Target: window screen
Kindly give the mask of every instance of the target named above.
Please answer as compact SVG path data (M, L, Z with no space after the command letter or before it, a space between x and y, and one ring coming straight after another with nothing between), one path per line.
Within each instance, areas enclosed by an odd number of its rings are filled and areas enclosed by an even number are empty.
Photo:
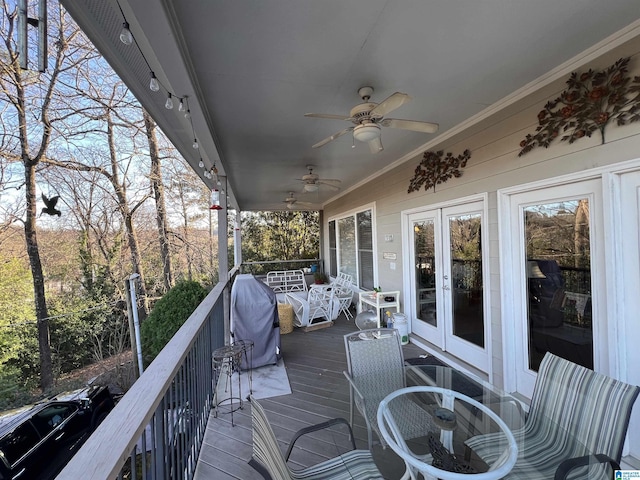
M337 267L337 255L336 224L336 220L329 221L329 274L334 277L336 277L338 272Z

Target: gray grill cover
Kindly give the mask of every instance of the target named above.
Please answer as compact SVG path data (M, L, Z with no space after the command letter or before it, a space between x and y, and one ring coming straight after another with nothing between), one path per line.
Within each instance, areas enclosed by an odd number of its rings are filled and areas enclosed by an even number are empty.
M231 293L231 330L234 342L241 340L250 340L254 342L252 367L255 368L270 364L276 364L280 356L280 336L279 321L276 296L272 289L262 282L258 280L251 274L239 274L235 279ZM247 360L251 361L250 355Z

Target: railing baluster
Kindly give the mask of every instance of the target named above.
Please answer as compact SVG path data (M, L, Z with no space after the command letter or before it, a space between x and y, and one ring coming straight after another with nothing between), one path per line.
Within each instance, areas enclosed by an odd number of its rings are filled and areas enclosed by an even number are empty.
M227 299L237 270L231 271L230 282L218 284L190 317L142 375L59 475L58 480L125 478L125 469L131 469L128 478L134 480L138 478L159 480L184 478L188 480L193 478L212 406L214 382L211 360L212 351L230 341L224 337L225 295ZM147 425L151 433L147 434Z

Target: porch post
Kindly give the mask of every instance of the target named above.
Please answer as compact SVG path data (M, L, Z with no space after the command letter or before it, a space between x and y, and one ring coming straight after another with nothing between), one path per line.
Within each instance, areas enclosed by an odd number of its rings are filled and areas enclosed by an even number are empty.
M242 264L241 241L241 213L239 209L236 212L236 216L234 230L234 266L238 266Z
M228 213L227 190L228 186L226 177L219 177L222 183L220 195L220 205L221 209L217 210L218 216L218 268L219 282L228 282L229 278L228 245ZM225 345L230 343L230 291L225 287L223 296L224 306L224 331Z

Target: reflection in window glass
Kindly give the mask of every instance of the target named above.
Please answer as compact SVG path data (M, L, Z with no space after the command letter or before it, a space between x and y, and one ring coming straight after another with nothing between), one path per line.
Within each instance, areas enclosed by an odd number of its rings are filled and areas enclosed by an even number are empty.
M417 290L416 295L417 306L416 311L419 319L424 321L437 328L436 307L436 298L435 277L436 273L435 252L434 221L432 220L414 222L413 226L414 236L415 268L415 284Z
M529 367L536 372L545 353L550 352L588 368L593 368L593 353L589 206L588 198L530 206L524 209L529 340Z
M12 432L4 436L0 441L0 452L5 458L7 462L11 465L15 463L28 453L31 449L37 445L40 440L38 435L31 424L27 422L19 426Z
M483 284L482 271L481 214L466 214L449 217L449 234L452 283L451 287L453 306L453 334L484 349L485 344L484 333Z
M338 221L339 239L339 271L350 275L354 278L357 278L355 227L355 218L352 216L343 218Z
M373 290L374 286L373 244L372 225L372 214L371 210L367 210L356 215L358 236L357 234L359 267L359 282L360 288L367 290Z

